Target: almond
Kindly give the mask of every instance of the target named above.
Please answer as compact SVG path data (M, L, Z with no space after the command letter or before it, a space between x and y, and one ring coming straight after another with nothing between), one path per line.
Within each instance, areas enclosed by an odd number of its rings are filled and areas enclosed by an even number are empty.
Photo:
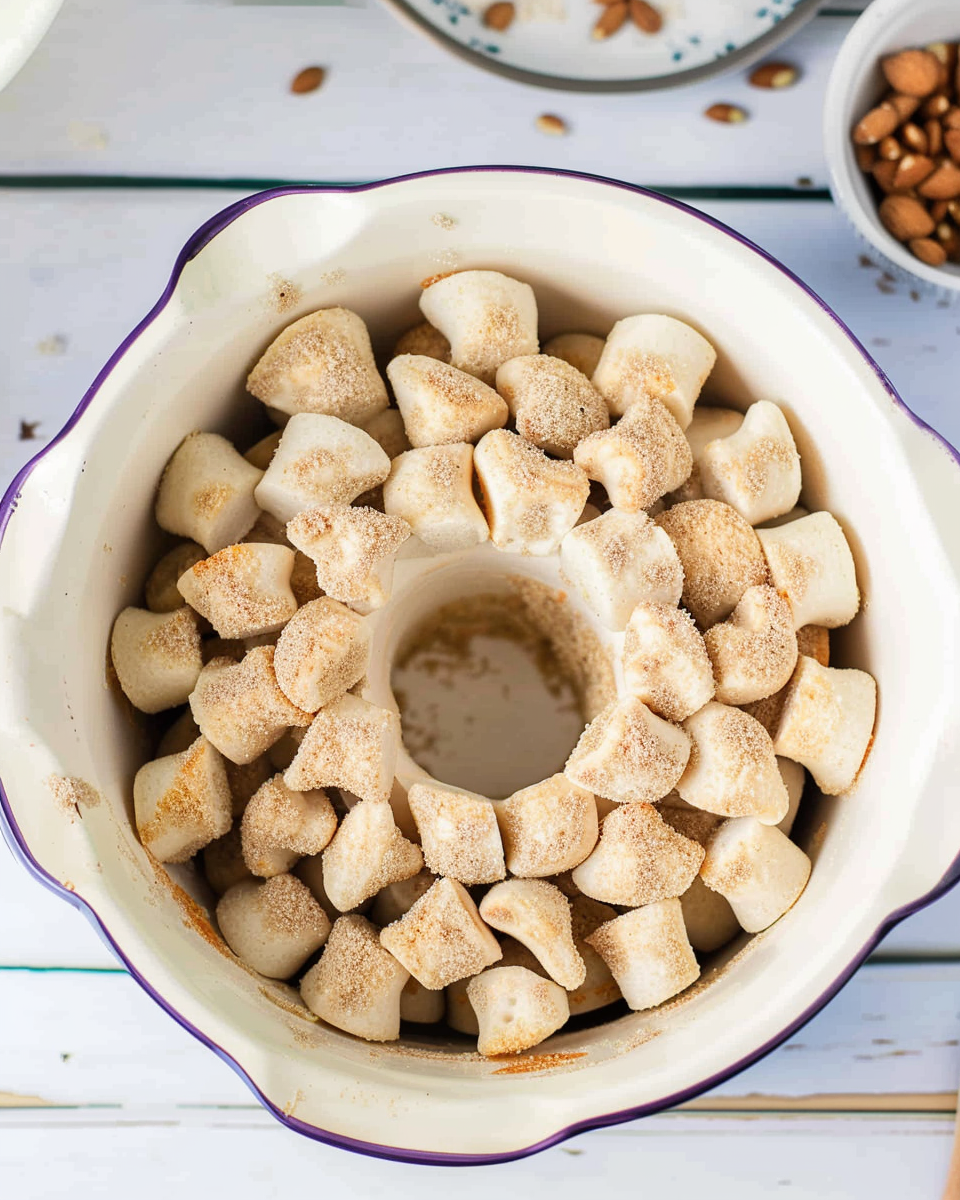
M930 52L937 58L941 69L941 78L940 87L947 88L957 68L958 58L958 48L956 43L941 42L932 43L925 47Z
M897 139L893 135L889 135L882 139L877 148L879 157L886 160L894 161L903 156L903 149Z
M880 220L893 237L902 242L930 237L935 228L935 224L923 204L915 198L901 195L889 195L881 203L879 209Z
M626 0L618 0L618 2L607 5L604 9L593 28L592 35L595 40L603 40L620 30L628 17L628 5Z
M946 150L950 155L954 162L960 164L960 129L947 129L944 134L944 142Z
M707 108L704 113L706 117L719 123L734 124L743 122L747 120L747 114L745 110L735 105L727 103L716 103Z
M910 96L923 97L930 95L938 86L941 76L941 64L935 55L926 50L911 49L902 51L881 60L881 68L891 87L896 91Z
M911 252L920 260L930 266L939 267L946 261L947 256L946 251L942 245L931 238L911 238L907 244Z
M537 128L543 133L554 136L561 136L565 135L569 132L569 128L567 124L562 118L555 114L546 113L538 116L535 123Z
M853 131L853 139L856 144L863 145L870 145L879 143L883 138L892 134L900 123L900 119L896 109L893 105L887 102L883 102L865 115L855 127Z
M857 163L861 171L865 172L869 172L873 166L877 158L877 152L875 147L870 145L857 145L854 149Z
M932 172L917 189L920 195L928 199L936 200L943 199L951 200L960 196L960 166L946 158L940 162Z
M928 147L928 137L922 128L913 122L907 122L900 130L901 140L908 149L918 154L926 154Z
M483 22L484 26L498 32L505 32L514 21L516 13L515 5L509 0L498 0L486 9L483 14Z
M784 62L770 62L759 65L750 75L748 81L750 85L764 89L778 89L788 87L794 84L800 76L797 68Z
M942 200L932 202L929 208L929 211L932 218L938 225L948 216L950 201Z
M940 122L935 119L931 119L926 122L924 127L928 140L928 146L927 153L931 155L936 155L940 153L943 147L943 131Z
M896 111L900 122L908 120L913 116L920 104L920 100L914 97L892 92L885 99L884 103L890 104Z
M292 80L290 86L290 91L295 94L304 94L312 92L320 88L324 81L325 75L325 69L319 66L310 66L300 71Z
M949 260L955 262L960 261L960 232L952 224L945 222L938 225L936 232L937 240L944 249Z
M960 129L960 107L953 107L945 113L941 119L941 123L945 131L946 130Z
M960 225L960 200L953 199L947 202L947 206L949 214L956 224Z
M646 34L655 34L661 30L663 23L663 19L659 11L646 0L629 0L629 14L633 24Z
M871 172L875 181L884 193L889 194L895 191L895 180L899 164L889 160L878 159L874 164Z
M939 93L926 100L922 107L922 115L928 119L942 117L951 107L951 103L948 97L944 93Z
M906 191L916 187L933 173L935 166L934 161L923 155L907 154L896 163L896 171L894 177L894 191Z

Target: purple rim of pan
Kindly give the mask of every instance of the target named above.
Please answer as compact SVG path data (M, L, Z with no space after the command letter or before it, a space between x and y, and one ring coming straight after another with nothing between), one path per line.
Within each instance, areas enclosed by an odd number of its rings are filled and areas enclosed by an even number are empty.
M298 1133L331 1146L379 1158L422 1165L481 1166L516 1160L545 1150L580 1133L651 1115L695 1098L746 1069L771 1052L811 1020L849 980L885 935L899 922L938 899L960 881L960 853L938 884L923 896L889 914L840 975L812 1004L775 1036L728 1067L690 1087L654 1102L578 1121L531 1145L504 1153L465 1155L397 1148L335 1134L288 1115L269 1100L239 1062L171 1006L143 975L132 965L92 906L47 873L30 853L0 780L0 830L15 857L39 882L84 914L135 981L167 1014L229 1065L278 1121ZM636 185L586 173L514 166L480 166L420 172L362 185L341 186L305 185L272 189L249 196L220 211L197 230L182 248L161 298L111 356L59 433L17 474L0 502L0 542L22 490L35 465L72 430L120 359L168 304L185 266L220 232L250 209L275 198L297 194L325 193L344 194L368 191L411 180L449 175L494 172L575 178L637 194L682 211L730 237L767 262L795 284L839 327L877 376L894 403L919 427L931 433L960 467L960 452L907 407L885 374L846 325L814 291L786 267L747 238L691 206Z

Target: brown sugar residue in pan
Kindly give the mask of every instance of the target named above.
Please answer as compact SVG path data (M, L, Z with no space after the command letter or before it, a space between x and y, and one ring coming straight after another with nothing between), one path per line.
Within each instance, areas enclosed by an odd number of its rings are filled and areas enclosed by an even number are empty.
M569 1066L576 1061L587 1057L586 1052L556 1052L544 1054L534 1055L513 1059L493 1071L493 1075L517 1075L557 1069Z

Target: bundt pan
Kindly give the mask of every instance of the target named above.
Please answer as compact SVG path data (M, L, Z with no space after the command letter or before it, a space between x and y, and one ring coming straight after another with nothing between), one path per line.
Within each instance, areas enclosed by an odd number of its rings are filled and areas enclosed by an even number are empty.
M734 1075L791 1035L832 997L892 925L946 891L960 876L960 768L957 642L960 625L960 476L956 452L913 415L840 319L789 271L730 229L681 204L614 181L540 170L480 168L417 175L356 188L284 188L249 197L218 213L188 240L157 305L116 350L62 431L13 481L0 511L0 758L2 827L15 854L39 881L87 914L134 978L174 1019L233 1067L276 1118L297 1132L344 1148L421 1163L480 1164L531 1154L582 1130L628 1120L680 1103ZM465 1043L423 1034L373 1046L310 1020L293 989L257 978L230 956L207 921L203 895L184 873L176 887L139 846L132 821L131 780L149 749L106 679L105 652L114 615L136 597L157 542L150 514L162 466L183 436L198 427L236 435L255 406L241 386L248 367L284 325L319 306L344 305L362 314L381 350L416 319L420 282L440 272L467 267L496 268L531 282L538 296L543 339L568 328L604 334L618 317L640 311L668 312L697 326L719 351L706 398L742 409L764 397L785 407L803 459L806 505L835 512L850 535L866 605L856 624L835 636L835 664L867 668L879 682L880 708L871 754L853 792L835 799L808 796L798 838L815 863L801 901L764 935L735 942L705 967L702 981L668 1006L561 1033L510 1062L481 1060ZM52 788L51 776L83 782Z

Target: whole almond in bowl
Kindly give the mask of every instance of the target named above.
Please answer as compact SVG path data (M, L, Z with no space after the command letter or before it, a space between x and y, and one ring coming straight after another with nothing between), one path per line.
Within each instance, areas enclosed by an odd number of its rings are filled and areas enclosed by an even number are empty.
M941 65L936 56L928 50L908 49L883 59L881 63L881 68L887 81L895 92L912 97L926 97L935 91L941 82Z
M935 223L924 205L918 199L905 195L890 195L883 200L879 209L880 218L884 226L898 241L909 242L918 238L926 238L935 231Z

